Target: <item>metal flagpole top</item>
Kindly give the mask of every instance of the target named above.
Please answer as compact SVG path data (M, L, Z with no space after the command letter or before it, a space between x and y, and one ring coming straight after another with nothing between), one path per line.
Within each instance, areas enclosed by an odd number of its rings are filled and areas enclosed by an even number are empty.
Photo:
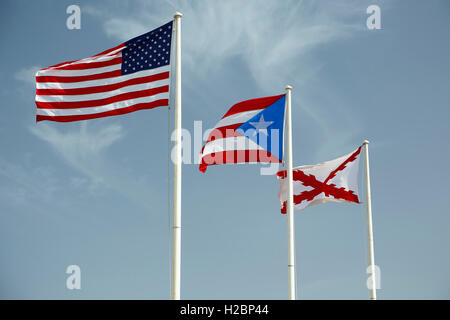
M292 86L288 85L286 85L285 90L292 90Z
M366 145L370 143L368 140L364 140L363 143L363 145Z
M183 14L177 11L176 13L175 11L174 18L180 18L184 15Z

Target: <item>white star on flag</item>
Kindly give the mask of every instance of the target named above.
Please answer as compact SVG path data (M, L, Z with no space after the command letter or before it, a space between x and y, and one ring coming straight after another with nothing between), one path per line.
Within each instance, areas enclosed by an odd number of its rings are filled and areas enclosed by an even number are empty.
M256 130L253 134L254 135L255 135L257 131L259 133L263 133L267 136L268 136L267 127L268 127L275 121L265 121L264 119L264 115L261 115L261 116L258 122L248 122L257 129Z

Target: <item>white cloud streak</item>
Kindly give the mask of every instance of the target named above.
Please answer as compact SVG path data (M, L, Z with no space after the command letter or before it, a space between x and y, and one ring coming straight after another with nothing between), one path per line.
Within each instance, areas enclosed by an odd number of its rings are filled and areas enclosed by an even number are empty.
M295 92L293 99L303 117L307 117L315 124L320 135L324 137L337 137L330 140L328 145L323 144L316 153L320 156L325 148L339 140L341 147L353 148L346 143L355 135L341 132L343 126L354 125L354 133L359 132L359 121L354 114L340 110L347 115L342 118L340 126L335 125L335 106L320 106L306 98L312 91L321 95L333 90L323 86L311 88L310 81L318 78L322 68L327 62L316 59L314 50L331 43L354 36L365 28L365 4L360 1L350 0L345 2L328 0L318 1L295 0L279 1L209 1L205 0L191 1L173 0L158 3L143 1L122 1L120 5L121 13L110 11L103 11L91 6L86 7L87 13L96 16L102 21L106 35L117 40L124 41L140 34L170 19L175 11L183 12L182 38L184 86L208 102L206 95L214 95L214 91L223 90L223 86L218 86L210 81L211 75L220 71L226 63L237 57L242 60L246 70L236 70L237 78L243 72L249 73L257 86L264 92L272 93L276 87L281 92L286 84L293 85Z
M72 177L70 183L72 187L84 188L92 193L98 193L107 190L112 190L138 204L150 209L151 200L148 196L152 191L148 185L144 185L140 178L124 174L123 170L118 169L116 164L108 159L106 152L112 145L124 137L125 133L121 125L113 124L94 130L88 130L87 123L82 121L79 130L68 131L64 133L48 125L40 124L29 129L38 138L48 143L59 156L70 166L87 178Z
M169 19L175 10L183 11L183 72L193 73L199 78L218 69L227 60L235 56L241 57L249 68L255 81L266 90L273 89L273 85L295 77L300 84L305 76L315 72L317 66L310 66L311 60L302 58L317 46L349 36L361 26L348 22L349 18L360 12L355 10L355 2L337 3L333 1L265 1L263 6L259 1L168 1L162 6L146 1L132 2L137 9L132 19L126 16L122 17L98 10L91 6L86 7L86 12L102 19L104 31L109 37L124 41L136 36Z
M14 185L9 184L4 184L0 185L0 192L3 198L16 205L23 205L27 203L32 203L42 201L55 204L55 196L58 190L58 180L50 167L35 167L31 168L28 166L16 163L12 163L0 157L0 176L2 176L8 180L14 182Z
M39 66L32 66L27 68L23 68L17 71L14 75L14 79L25 83L29 85L35 85L35 75L37 71L41 69L41 67Z

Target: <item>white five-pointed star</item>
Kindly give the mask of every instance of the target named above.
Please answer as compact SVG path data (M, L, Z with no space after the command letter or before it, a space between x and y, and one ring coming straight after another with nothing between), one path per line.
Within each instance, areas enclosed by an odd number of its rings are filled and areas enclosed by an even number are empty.
M256 128L256 130L253 135L254 135L257 133L263 133L267 136L268 136L267 127L269 127L275 121L265 121L264 119L264 115L261 115L261 116L258 122L249 122L250 124Z

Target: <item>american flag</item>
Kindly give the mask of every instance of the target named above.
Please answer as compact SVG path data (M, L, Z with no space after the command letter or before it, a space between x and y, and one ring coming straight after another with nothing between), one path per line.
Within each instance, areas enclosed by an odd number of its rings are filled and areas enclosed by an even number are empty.
M36 121L48 120L62 122L77 121L124 114L139 110L165 106L169 106L170 65L170 61L173 25L172 21L154 30L130 40L120 45L88 58L59 64L38 71L36 75L36 96L37 114Z
M199 170L205 172L209 165L223 164L246 163L264 162L269 163L281 163L283 156L283 137L285 106L285 94L280 95L260 98L243 101L233 105L212 130L205 145L203 146L200 157L200 163Z

